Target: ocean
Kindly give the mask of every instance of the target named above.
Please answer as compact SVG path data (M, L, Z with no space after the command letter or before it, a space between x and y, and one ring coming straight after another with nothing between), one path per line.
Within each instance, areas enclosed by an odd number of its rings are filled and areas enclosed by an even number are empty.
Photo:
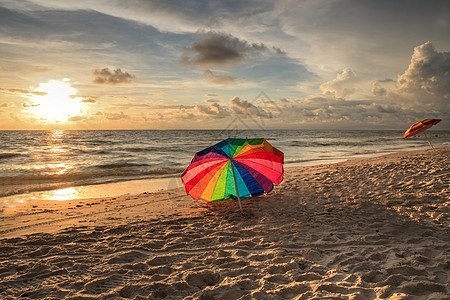
M423 132L414 138L402 139L404 131L390 130L200 130L84 130L82 131L0 131L0 203L6 203L11 199L40 198L39 194L55 190L76 191L76 187L102 187L106 184L115 184L112 194L131 193L129 183L133 183L140 188L134 192L155 190L151 183L166 178L179 178L182 172L187 166L195 153L228 137L263 137L285 154L285 168L308 166L342 161L352 158L373 156L402 151L430 148ZM427 130L427 135L435 147L450 144L450 131ZM75 197L60 192L61 199ZM171 181L172 186L176 182L175 187L181 185L178 181ZM111 196L107 194L100 196Z

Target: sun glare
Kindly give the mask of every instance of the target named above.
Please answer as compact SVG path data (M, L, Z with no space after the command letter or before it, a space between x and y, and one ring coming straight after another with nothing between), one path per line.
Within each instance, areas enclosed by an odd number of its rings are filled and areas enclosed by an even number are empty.
M61 80L51 80L45 83L40 83L39 87L33 89L32 95L27 97L33 102L28 106L34 114L42 118L46 123L63 123L67 121L69 117L77 115L80 111L82 107L82 103L80 101L81 97L76 97L77 89L71 86L69 79L65 79Z

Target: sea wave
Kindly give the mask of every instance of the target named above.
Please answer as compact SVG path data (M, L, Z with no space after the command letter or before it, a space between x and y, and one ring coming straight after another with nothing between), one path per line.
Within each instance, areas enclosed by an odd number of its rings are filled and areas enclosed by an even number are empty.
M160 149L153 147L127 147L125 148L121 148L125 151L134 152L152 152L160 150Z
M100 171L87 171L74 173L56 174L25 174L17 176L0 176L0 197L10 196L16 194L27 193L31 191L39 191L71 186L89 185L140 179L147 179L169 177L178 177L184 170L184 168L178 167L154 167L156 168L138 169L134 168L120 169L112 169Z
M184 168L178 167L154 167L156 168L140 169L129 168L123 169L113 169L101 171L90 171L56 174L27 174L12 176L0 176L1 186L13 183L18 185L22 182L39 181L58 181L71 180L69 181L112 176L124 176L128 175L132 176L153 175L170 175L181 174L184 170Z
M5 195L5 191L15 194L28 190L43 189L81 185L99 184L109 182L179 176L188 165L195 153L227 137L237 136L253 136L254 132L233 132L229 134L218 131L203 130L163 131L86 131L0 131L0 196ZM375 155L385 152L401 151L405 148L414 149L429 147L425 138L401 139L402 131L373 131L357 130L351 131L309 130L277 130L275 131L258 131L257 134L263 136L275 147L285 153L286 168L328 163L351 158ZM435 147L449 144L450 131L439 132L439 137L430 134L431 141Z
M7 153L0 153L0 159L6 159L22 155L21 153L9 152L5 152Z
M286 165L293 164L297 164L313 162L320 161L326 161L338 159L342 159L344 158L332 157L327 157L319 158L315 157L317 158L301 159L286 160L285 163Z
M306 148L313 147L325 147L346 146L360 146L364 143L360 142L346 141L342 141L336 140L338 141L292 141L288 143L288 146L295 147L308 147Z
M150 166L149 164L143 163L139 164L126 162L121 162L117 163L113 163L109 164L98 165L95 167L102 169L118 169L136 167L143 167Z

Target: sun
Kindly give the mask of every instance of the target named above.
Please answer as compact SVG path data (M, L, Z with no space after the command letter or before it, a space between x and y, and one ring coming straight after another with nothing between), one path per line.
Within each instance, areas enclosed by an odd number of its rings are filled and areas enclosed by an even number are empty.
M80 113L82 108L81 97L76 97L77 91L71 84L69 79L65 79L61 80L51 80L45 83L40 83L38 87L33 89L32 95L26 96L33 102L28 105L34 114L42 118L43 121L49 123L65 123L72 116L74 116Z

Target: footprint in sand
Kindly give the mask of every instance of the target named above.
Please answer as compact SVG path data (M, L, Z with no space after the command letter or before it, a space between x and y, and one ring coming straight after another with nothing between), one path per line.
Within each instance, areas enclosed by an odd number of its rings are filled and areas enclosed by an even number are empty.
M203 270L205 271L195 272L189 272L185 278L186 282L191 286L197 287L200 288L204 288L208 286L213 286L219 283L220 279L220 275L208 270Z
M123 280L121 276L117 274L113 274L105 277L100 277L88 282L84 285L84 291L88 294L96 294L96 295L105 293L111 290L112 290L118 286L120 286Z
M138 251L127 251L127 252L116 254L106 262L109 264L121 264L128 263L145 260L145 259L149 256Z

